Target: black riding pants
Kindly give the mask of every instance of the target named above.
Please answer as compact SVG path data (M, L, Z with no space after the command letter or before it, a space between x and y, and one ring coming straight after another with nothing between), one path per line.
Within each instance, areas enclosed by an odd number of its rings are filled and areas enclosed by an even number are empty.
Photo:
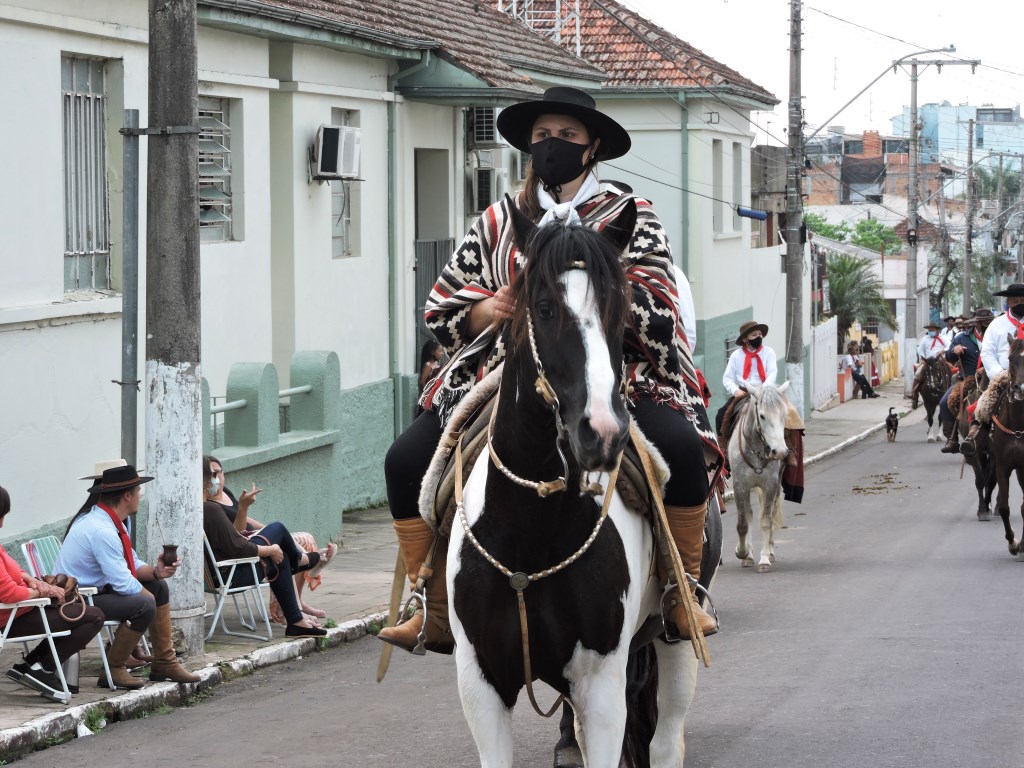
M710 493L705 465L703 441L692 424L683 413L645 397L640 397L631 411L641 431L657 448L668 464L671 475L665 491L665 503L672 506L696 506L704 502ZM419 514L418 503L421 483L442 435L442 427L434 411L423 411L395 441L389 449L385 459L385 476L389 506L394 519L411 519Z

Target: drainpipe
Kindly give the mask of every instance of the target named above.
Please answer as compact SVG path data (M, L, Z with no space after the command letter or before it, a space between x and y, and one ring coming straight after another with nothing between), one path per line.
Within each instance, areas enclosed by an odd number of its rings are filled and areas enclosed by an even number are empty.
M677 98L681 113L681 179L686 188L690 187L688 173L688 110L686 106L686 94L679 91ZM682 270L690 278L689 216L690 200L688 193L684 192L682 196L681 213L681 225L683 241L682 246Z
M388 194L388 231L390 323L389 321L390 370L391 378L395 386L395 401L394 405L396 438L401 429L401 409L399 405L400 390L399 383L401 374L398 356L399 344L399 321L403 314L399 309L399 283L398 276L401 265L397 240L397 183L398 161L396 154L396 110L394 97L387 104ZM388 78L388 91L395 97L395 87L401 79L427 68L431 62L431 50L424 50L418 63Z

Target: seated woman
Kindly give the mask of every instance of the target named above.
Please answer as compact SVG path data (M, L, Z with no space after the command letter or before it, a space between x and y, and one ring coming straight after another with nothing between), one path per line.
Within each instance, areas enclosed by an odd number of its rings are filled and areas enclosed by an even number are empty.
M204 461L204 489L203 522L204 532L217 560L259 556L262 560L256 567L260 580L267 579L287 621L285 636L325 636L327 630L313 625L303 614L300 608L292 576L298 569L315 567L320 561L319 552L304 553L297 547L291 534L282 523L273 522L248 538L235 529L219 504L213 502L214 486L208 463ZM235 570L231 586L242 586L252 583L253 575L249 568Z
M62 617L58 605L44 608L51 631L71 630L70 635L53 639L60 663L84 649L102 629L104 616L100 608L84 607L85 615L77 619L79 609L69 609L69 613L75 620L70 622ZM37 691L50 700L59 701L63 692L48 642L44 639L40 644L26 654L23 661L13 665L5 675L20 684ZM64 590L32 577L25 573L14 559L0 545L0 603L13 603L42 597L54 598L63 603ZM21 608L12 624L12 636L37 634L43 631L42 621L36 608ZM0 486L0 529L11 508L10 494ZM0 626L7 626L11 610L0 610ZM70 693L78 693L78 687L69 685Z
M874 390L864 374L861 359L857 356L858 348L858 343L852 340L847 343L847 353L843 359L843 370L851 369L851 375L853 380L860 388L863 399L880 397ZM853 399L856 399L856 391L854 391Z
M248 515L248 511L261 489L253 484L251 489L243 490L240 500L225 486L222 466L217 457L204 456L204 477L208 473L212 483L211 490L216 492L209 499L221 507L235 529L247 537L261 530L265 525ZM303 589L307 584L312 592L322 583L321 571L332 561L337 549L335 543L330 543L324 548L318 548L315 538L309 532L298 532L291 534L295 543L305 553L319 553L319 562L294 574L295 587L300 607L303 613L312 624L320 624L317 620L326 618L326 612L306 604L302 598ZM287 621L276 596L271 599L270 608L271 619L277 624L286 625Z

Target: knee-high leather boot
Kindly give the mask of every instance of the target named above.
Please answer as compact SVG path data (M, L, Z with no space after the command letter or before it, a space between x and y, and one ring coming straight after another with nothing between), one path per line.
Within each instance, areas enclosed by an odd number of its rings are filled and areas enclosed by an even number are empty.
M178 662L171 638L171 629L170 608L169 604L157 606L155 618L150 626L151 649L154 657L151 668L150 681L171 681L179 683L198 683L201 679L198 675L192 674Z
M423 519L418 517L393 521L411 587L415 589L418 578L422 575L426 582L427 622L425 633L424 649L436 652L450 654L455 648L449 622L446 582L446 568L447 540L442 539L435 551L432 569L421 568L429 553L435 533ZM377 636L382 640L410 652L414 651L418 643L418 636L424 625L423 610L418 608L412 617L396 626L382 629Z
M679 507L666 505L665 509L672 536L687 574L696 579L700 578L704 527L707 503L692 507ZM690 639L689 625L687 620L682 598L678 586L668 592L663 601L666 624L672 624L678 636L684 639ZM695 604L696 618L705 637L718 631L717 621L699 605Z
M123 623L118 628L113 642L107 650L107 660L110 671L110 681L102 671L97 683L99 687L110 688L139 689L145 685L145 680L133 676L126 667L127 661L143 633L132 630L127 623Z

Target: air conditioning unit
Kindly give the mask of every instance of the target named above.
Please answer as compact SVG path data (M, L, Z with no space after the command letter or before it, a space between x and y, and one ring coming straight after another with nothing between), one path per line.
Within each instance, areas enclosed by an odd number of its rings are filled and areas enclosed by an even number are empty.
M360 131L359 127L345 126L321 125L318 129L310 154L310 175L312 179L321 180L344 179L355 179L359 177L360 155Z

